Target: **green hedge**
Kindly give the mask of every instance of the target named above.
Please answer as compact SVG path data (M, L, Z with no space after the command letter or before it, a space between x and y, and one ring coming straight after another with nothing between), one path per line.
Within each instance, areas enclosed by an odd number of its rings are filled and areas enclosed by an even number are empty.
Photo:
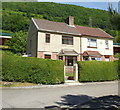
M22 57L13 55L9 55L10 53L3 52L2 67L2 80L9 81L27 82L28 82L44 84L54 84L63 83L64 81L64 63L62 61L52 60L44 59L29 57Z
M79 64L78 65L79 71L78 69L79 75L79 81L83 82L96 81L106 81L118 79L118 62L116 61L117 62L113 62L97 61L81 61L77 63Z

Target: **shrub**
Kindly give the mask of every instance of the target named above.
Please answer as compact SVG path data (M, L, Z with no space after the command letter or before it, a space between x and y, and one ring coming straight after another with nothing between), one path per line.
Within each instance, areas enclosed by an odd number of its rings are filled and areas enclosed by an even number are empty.
M2 75L2 80L9 81L27 82L37 83L46 84L52 84L63 83L64 81L64 63L62 61L52 60L38 58L28 57L24 57L9 55L5 52L3 52L3 56L2 63L3 61Z
M27 43L26 39L27 33L22 31L18 31L20 32L16 32L12 35L12 39L11 40L7 40L6 44L4 44L10 47L8 48L10 48L12 52L21 54L25 53L26 49L26 43L27 45L26 41Z
M114 80L118 78L118 68L117 63L113 62L97 61L80 61L79 63L78 61L78 65L79 71L78 69L79 73L79 81L84 81L82 82L87 81L103 81Z

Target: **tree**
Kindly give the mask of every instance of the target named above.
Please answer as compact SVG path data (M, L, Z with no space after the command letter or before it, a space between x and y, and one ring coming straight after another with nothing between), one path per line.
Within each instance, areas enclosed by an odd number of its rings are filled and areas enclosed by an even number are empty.
M109 9L110 16L110 20L114 30L117 30L116 33L115 41L119 43L120 43L120 13L119 15L115 9L113 9L112 4L109 4L108 11Z
M113 9L112 4L109 4L108 10L109 10L110 15L110 19L111 23L114 27L115 29L120 31L120 13L119 15L115 9Z
M7 41L6 44L7 45L8 45L12 52L22 54L26 52L26 42L27 44L26 37L27 33L22 31L18 31L20 32L15 32L17 33L13 34L12 39Z

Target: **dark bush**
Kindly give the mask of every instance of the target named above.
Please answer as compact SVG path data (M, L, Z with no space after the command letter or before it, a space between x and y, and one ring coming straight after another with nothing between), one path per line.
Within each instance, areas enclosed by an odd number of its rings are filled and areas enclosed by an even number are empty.
M83 82L86 81L84 82L95 81L106 81L118 79L118 64L117 62L113 62L97 61L80 61L79 63L78 61L79 73L79 81Z
M11 55L7 54L9 53L3 52L2 67L2 80L9 81L27 82L28 82L44 84L52 84L63 83L64 81L64 63L62 61L52 60L43 59L30 57L23 57Z

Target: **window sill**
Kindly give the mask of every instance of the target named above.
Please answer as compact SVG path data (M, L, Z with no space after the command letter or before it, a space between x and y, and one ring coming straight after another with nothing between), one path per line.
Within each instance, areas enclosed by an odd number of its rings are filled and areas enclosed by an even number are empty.
M96 48L98 47L93 47L87 46L87 48Z
M66 44L61 44L64 46L72 46L74 45Z
M51 44L49 43L44 43L47 44Z

